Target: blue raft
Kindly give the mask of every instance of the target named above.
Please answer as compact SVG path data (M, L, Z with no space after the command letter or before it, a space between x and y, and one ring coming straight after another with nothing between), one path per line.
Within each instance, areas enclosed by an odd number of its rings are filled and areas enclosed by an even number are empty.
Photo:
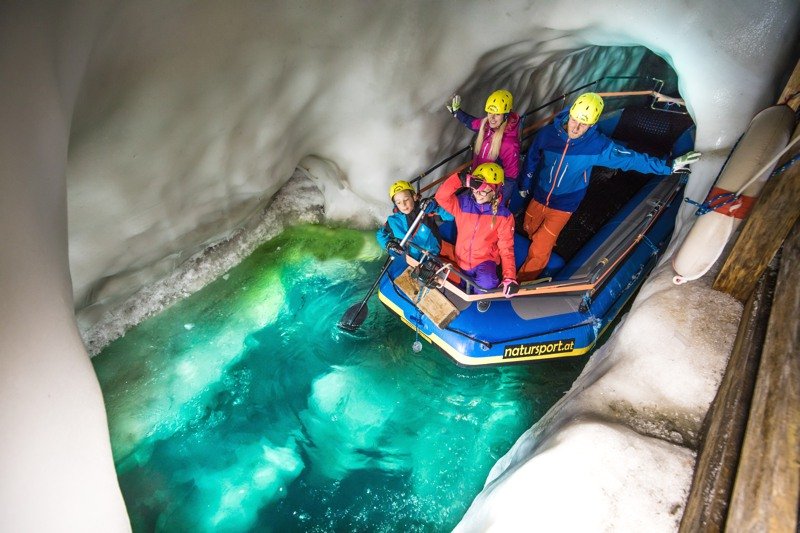
M542 279L521 285L519 294L510 299L503 298L500 290L463 290L465 276L441 259L424 254L420 263L406 253L405 261L395 260L379 283L379 300L423 338L440 348L458 364L467 366L509 364L586 355L645 280L670 241L687 175L652 176L629 172L614 172L600 168L595 170L587 196L562 233ZM652 122L660 117L649 110L626 112L610 116L612 135L635 149L645 150L660 156L665 152L682 153L691 143L690 119L683 130L672 136L666 149L659 151L636 143L646 137L637 126L645 115L648 130L653 131ZM524 260L530 241L518 233L515 237L515 254L518 268ZM616 183L628 188L627 194L612 193L617 205L603 197ZM446 225L441 228L447 240L454 242L453 228Z

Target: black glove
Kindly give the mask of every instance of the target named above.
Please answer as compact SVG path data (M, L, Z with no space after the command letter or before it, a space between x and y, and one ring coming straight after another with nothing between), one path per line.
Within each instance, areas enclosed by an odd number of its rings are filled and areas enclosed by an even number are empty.
M394 252L395 254L402 255L405 253L403 249L398 240L393 238L388 241L386 246L387 252Z
M500 285L503 289L503 294L506 298L510 298L519 291L519 285L517 281L513 279L509 278L505 278Z
M425 198L419 201L419 209L424 212L432 212L436 208L437 204L434 198Z

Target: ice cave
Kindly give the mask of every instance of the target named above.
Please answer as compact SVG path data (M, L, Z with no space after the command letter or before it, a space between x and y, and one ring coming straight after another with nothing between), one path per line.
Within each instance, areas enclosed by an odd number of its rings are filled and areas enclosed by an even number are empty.
M420 354L411 350L419 336L373 299L366 325L355 335L335 327L344 310L368 291L385 257L373 234L392 209L386 191L395 180L413 178L470 140L444 107L454 93L476 114L490 91L507 87L521 112L601 78L659 78L668 92L683 99L696 128L694 148L703 153L686 182L685 197L703 199L753 115L775 103L800 54L800 5L794 0L745 1L523 0L298 1L254 0L177 2L134 0L123 2L3 1L0 9L0 225L8 239L0 260L0 452L0 531L677 531L695 467L699 426L719 385L742 313L742 303L711 288L707 277L675 286L669 260L694 222L693 206L681 206L670 246L638 293L588 357L494 368L459 367L426 342Z

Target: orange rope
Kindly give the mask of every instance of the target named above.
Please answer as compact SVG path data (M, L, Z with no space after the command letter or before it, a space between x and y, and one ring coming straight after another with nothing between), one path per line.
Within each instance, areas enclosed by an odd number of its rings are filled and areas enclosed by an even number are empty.
M670 102L685 106L685 101L682 99L666 96L656 91L650 90L648 91L638 91L616 92L606 92L596 93L603 97L618 97L629 96L648 95L656 97L660 102Z

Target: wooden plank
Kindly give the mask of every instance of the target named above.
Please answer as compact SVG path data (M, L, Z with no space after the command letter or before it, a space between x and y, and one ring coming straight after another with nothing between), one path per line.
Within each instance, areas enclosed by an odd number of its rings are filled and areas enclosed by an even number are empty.
M429 319L440 328L445 328L459 313L458 309L440 292L436 289L423 289L419 282L411 276L412 267L409 267L399 276L394 281L395 285L403 291Z
M800 163L796 163L780 174L771 178L764 187L758 201L744 224L730 253L723 264L713 284L713 288L730 294L741 301L746 301L756 283L779 248L800 215ZM800 143L789 153L793 156L800 151Z
M800 261L800 224L797 224L783 248L780 270L746 432L726 525L729 531L796 532L798 527L798 502L800 498L800 319L800 269L796 268Z
M719 389L707 413L701 434L704 435L699 451L692 484L679 531L685 533L701 531L708 532L718 532L723 530L745 432L756 376L766 333L778 270L778 261L773 261L756 286L744 309L731 355Z
M796 111L797 111L800 106L800 61L799 59L781 95L778 100L778 104L786 104Z

